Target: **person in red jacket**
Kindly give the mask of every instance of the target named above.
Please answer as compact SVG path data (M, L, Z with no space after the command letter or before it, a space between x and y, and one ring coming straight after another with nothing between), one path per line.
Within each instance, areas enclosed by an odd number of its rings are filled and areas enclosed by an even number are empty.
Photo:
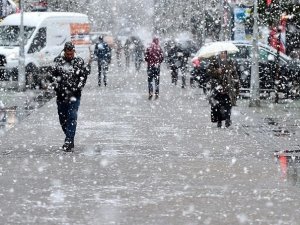
M148 84L149 94L149 100L152 98L153 94L153 87L152 83L154 78L155 84L155 98L157 99L159 96L159 91L160 71L160 66L164 58L163 56L163 52L161 47L159 44L159 39L156 37L154 37L150 47L149 46L146 50L145 56L145 60L147 63Z
M284 53L285 53L285 48L280 36L281 30L279 26L279 28L275 27L273 27L270 32L268 39L269 45L274 48L278 51Z

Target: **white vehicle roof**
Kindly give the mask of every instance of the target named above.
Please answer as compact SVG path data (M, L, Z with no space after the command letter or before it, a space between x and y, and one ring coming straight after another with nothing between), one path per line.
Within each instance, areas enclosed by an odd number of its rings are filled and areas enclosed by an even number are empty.
M29 26L36 26L42 21L47 18L58 17L66 17L70 16L78 18L83 17L81 18L86 18L86 20L88 20L88 16L84 14L71 12L25 12L24 15L24 25ZM21 14L20 13L16 13L8 16L2 21L0 25L19 25L20 23L20 18Z
M264 44L260 42L258 42L258 46L261 47L262 47L276 54L277 52L278 51L274 48L268 45ZM248 41L233 41L231 42L237 45L245 45L252 46L252 42ZM290 61L291 59L290 57L285 54L281 52L280 51L280 56L284 58L286 61Z
M15 10L17 7L16 3L14 1L10 0L6 1L13 7L14 7Z

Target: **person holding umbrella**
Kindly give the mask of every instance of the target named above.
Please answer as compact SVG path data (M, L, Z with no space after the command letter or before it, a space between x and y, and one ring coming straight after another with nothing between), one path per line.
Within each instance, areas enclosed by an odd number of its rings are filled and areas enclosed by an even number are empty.
M212 97L210 102L211 104L211 122L217 122L217 127L222 127L222 121L225 120L225 127L229 127L231 124L231 111L232 105L236 104L237 91L236 89L238 80L236 68L232 60L228 58L228 54L227 51L221 51L219 55L214 58L209 65L207 71L211 77L212 83Z

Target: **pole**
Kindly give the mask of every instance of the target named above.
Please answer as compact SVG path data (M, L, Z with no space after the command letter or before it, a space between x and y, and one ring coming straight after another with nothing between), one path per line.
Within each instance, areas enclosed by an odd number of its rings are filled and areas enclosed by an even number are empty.
M279 97L280 75L280 67L279 63L280 53L281 34L281 29L279 29L279 25L277 29L278 34L277 43L276 63L276 69L274 81L275 97L275 103L278 103L279 101Z
M220 0L220 33L219 37L220 41L224 41L225 40L224 29L224 0Z
M278 37L277 40L277 45L276 64L276 71L274 80L275 98L275 103L279 103L279 98L280 80L280 67L279 62L280 56L281 38L282 29L281 22L282 22L281 19L282 14L281 13L282 9L281 7L281 3L279 2L280 17L277 28Z
M20 35L19 40L20 45L19 52L19 59L18 78L18 90L21 91L25 91L26 87L25 86L25 56L24 51L25 53L24 46L25 42L24 41L24 3L23 1L25 0L20 0L21 22L20 20Z
M203 28L202 26L201 41L201 46L205 44L206 34L206 19L205 17L206 13L205 15L206 9L206 0L202 1L202 7L203 5L202 12L203 12L202 15L202 20L205 22L203 23L202 24Z
M251 71L251 75L250 94L250 100L249 107L255 107L260 106L259 89L259 75L258 56L258 26L257 22L258 18L257 1L258 0L254 0L254 14L253 37L252 62Z

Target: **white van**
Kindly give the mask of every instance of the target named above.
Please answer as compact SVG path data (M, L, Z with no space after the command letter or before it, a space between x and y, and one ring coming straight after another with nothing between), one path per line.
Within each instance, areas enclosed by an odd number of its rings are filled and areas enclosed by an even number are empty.
M2 19L9 15L13 13L15 13L19 10L16 4L13 0L2 0L0 4L0 18Z
M24 16L25 56L25 73L26 84L40 84L41 81L46 74L44 69L50 68L53 64L54 58L60 54L66 41L71 41L75 44L76 50L76 54L81 57L86 61L90 55L89 46L90 48L90 39L89 35L90 29L90 24L87 15L78 13L64 12L25 12ZM19 40L20 34L20 22L21 14L19 13L7 16L0 25L0 80L13 81L17 81L18 76L19 56L19 48L20 44Z

